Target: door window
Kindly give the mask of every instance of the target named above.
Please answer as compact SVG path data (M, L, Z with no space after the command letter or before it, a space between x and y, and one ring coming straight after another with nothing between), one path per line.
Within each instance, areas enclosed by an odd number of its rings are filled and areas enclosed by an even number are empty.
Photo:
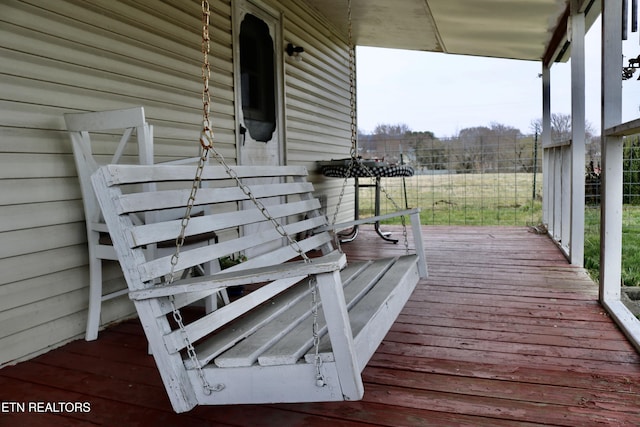
M275 76L274 45L268 26L264 21L251 14L246 14L241 24L240 35L240 52L241 98L242 108L245 124L252 138L257 141L266 142L270 141L276 128Z

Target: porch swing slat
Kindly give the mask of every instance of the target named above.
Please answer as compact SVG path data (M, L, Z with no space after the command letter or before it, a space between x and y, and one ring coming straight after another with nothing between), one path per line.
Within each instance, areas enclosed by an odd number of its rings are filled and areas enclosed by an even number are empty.
M272 300L268 306L261 310L251 312L235 321L232 328L227 328L216 335L215 339L207 341L203 344L196 347L199 361L203 365L208 363L234 344L250 335L271 319L279 315L295 304L301 303L305 305L308 311L310 289L307 285L298 283L297 285L292 287ZM348 282L361 270L366 263L353 263L345 267L341 274L344 280ZM190 369L194 368L193 364L187 359L184 364Z
M184 181L190 183L193 179L196 171L194 165L176 165L171 169L158 169L151 165L135 165L115 164L109 166L109 171L106 178L108 185L115 185L138 184L150 182ZM304 166L233 166L233 172L239 179L253 178L280 177L284 176L295 177L305 177L309 174ZM224 168L216 167L210 168L206 167L202 174L202 179L219 181L230 180L229 176Z
M226 229L235 228L241 225L264 221L264 217L259 209L250 209L239 212L235 211L219 213L191 218L185 237L206 233L211 231L218 232ZM180 232L181 220L176 220L151 224L144 224L132 230L132 239L136 245L143 246L152 243L166 241L176 238ZM274 218L306 213L310 210L321 208L317 199L286 203L269 207L269 211Z
M359 367L362 371L388 332L388 326L395 321L411 295L419 278L417 255L408 255L400 258L388 272L381 278L367 295L355 306L350 310L350 320Z
M303 322L311 316L309 298L303 300L299 300L277 316L273 317L269 322L264 324L261 328L215 359L215 364L220 367L234 367L251 366L257 361L259 356L276 343L290 331ZM307 281L303 280L296 285L297 288L308 288ZM310 328L305 331L307 336L311 336L311 330ZM319 325L323 322L318 320ZM310 291L305 294L309 295Z
M186 206L191 192L190 188L180 190L161 190L157 192L126 194L119 198L117 212L120 214L177 208ZM311 183L277 183L252 185L251 190L256 199L283 196L290 196L302 193L307 193L313 189ZM225 203L245 200L249 200L248 196L244 194L240 188L234 187L227 187L223 188L203 188L198 190L198 199L194 206L199 206L220 203Z
M263 363L264 359L261 355L275 345L291 348L291 340L295 343L303 340L304 351L297 345L295 353L301 354L310 347L304 343L312 343L312 319L308 299L291 306L288 310L272 320L233 348L215 359L215 364L220 367L231 367L250 366L260 359L260 365L272 365L284 363L273 363L275 359L266 359L268 363ZM372 276L377 277L376 271L388 269L388 259L382 262L378 261L365 270L366 273L374 272L374 274L361 274L355 279L348 277L342 277L344 287L346 278L348 280L349 298L345 295L347 306L372 286L375 282ZM323 313L319 309L317 321L318 333L321 337L326 331L326 324ZM296 363L296 359L289 357L286 363ZM304 281L296 286L308 287L307 283ZM358 271L362 272L358 265L354 266Z
M185 338L185 334L191 342L195 342L227 324L250 310L255 308L288 289L304 277L299 277L278 280L270 283L270 286L263 287L253 292L237 301L232 304L222 307L211 313L185 326L185 331L177 329L163 337L164 344L168 351L173 354L180 351L186 347Z
M358 353L360 369L363 369L378 345L370 343L379 343L386 334L386 330L377 326L378 322L384 324L395 319L413 291L413 284L418 275L415 255L407 255L394 259L390 259L386 269L373 278L373 282L361 297L348 302L350 323L356 347L360 349ZM319 351L323 360L329 362L333 360L331 344L329 337L325 336L320 340ZM308 352L305 357L309 364L315 357L314 353ZM402 288L405 292L396 292ZM344 292L347 298L348 292Z
M176 272L193 265L197 265L205 260L221 258L228 255L241 252L253 247L281 239L282 237L275 229L269 230L213 245L198 247L182 252L176 266ZM171 259L173 255L167 255L167 256L155 259L139 266L140 272L144 280L152 280L155 278L165 276L171 272ZM320 224L323 222L322 218L314 218L285 226L283 227L288 233L295 234L304 232L313 229L314 225ZM288 252L289 256L280 262L293 258L298 254L292 249L287 250L286 247L277 250L284 256ZM243 266L242 268L251 268L258 263L258 258L253 258L252 262ZM263 265L273 264L272 261Z
M224 270L225 274L237 271L243 271L250 268L257 268L265 266L269 266L274 264L272 258L277 259L282 263L289 261L297 256L297 253L289 247L282 247L270 253L255 257L247 261ZM183 294L179 293L175 296L176 306L182 307L202 299L204 294L212 292L210 291L194 291ZM321 245L332 241L325 234L310 237L315 244ZM166 315L170 313L171 309L168 304L164 304L159 308L159 312ZM311 245L306 241L300 242L302 247L305 248ZM206 283L205 279L197 279L196 283ZM129 296L137 294L135 292L131 292ZM217 276L214 273L213 277ZM252 283L256 283L254 280Z
M302 322L281 340L273 346L258 359L261 366L268 366L295 363L312 347L313 339L309 333L312 325L311 318ZM353 277L346 278L343 274L343 281L345 302L351 318L351 309L377 283L393 263L394 259L385 258L385 259L356 264L358 271ZM319 313L318 322L318 333L322 339L326 339L326 322L323 311ZM309 362L313 364L313 359Z

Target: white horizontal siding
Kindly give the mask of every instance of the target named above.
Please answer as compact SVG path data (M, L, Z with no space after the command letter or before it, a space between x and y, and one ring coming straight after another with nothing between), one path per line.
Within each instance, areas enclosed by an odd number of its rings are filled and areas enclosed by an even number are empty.
M310 177L316 185L316 190L327 196L327 213L333 215L338 197L342 188L342 180L324 178L318 174L316 161L349 157L351 128L349 104L349 60L344 37L338 34L331 25L299 2L288 0L281 1L284 12L284 42L304 47L301 62L285 57L286 138L287 142L287 161L292 164L304 164L310 171ZM344 204L340 209L339 221L349 219L353 208L352 197L353 188L350 180Z
M202 110L201 97L200 4L196 1L116 1L112 0L76 1L3 0L0 10L0 193L0 268L3 272L0 282L0 366L42 351L84 333L88 292L87 247L82 205L70 143L64 125L63 114L68 112L104 110L143 105L156 137L156 155L159 160L193 156L197 152ZM217 142L221 151L234 162L235 152L230 0L211 2L214 13L210 60L212 65L212 113ZM125 297L105 304L102 320L108 322L133 315L134 309ZM122 287L121 273L116 263L109 263L105 270L105 288ZM108 153L113 147L112 140L99 143L98 152Z
M21 206L25 204L45 202L50 201L73 200L80 200L81 195L76 176L67 178L18 179L0 179L0 185L1 203L4 205L16 205ZM1 217L3 222L8 220L8 218Z
M86 317L88 273L86 239L81 198L70 143L64 126L63 113L144 106L148 121L154 126L154 148L157 162L197 155L202 112L201 97L201 8L198 0L60 0L45 2L38 0L3 0L0 9L0 195L0 326L0 366L33 355L84 334ZM335 204L342 180L325 180L316 173L315 161L348 156L350 129L348 102L348 59L343 38L303 2L291 0L265 0L269 5L283 13L284 44L291 42L305 47L302 63L285 58L286 142L288 162L307 165L319 191L329 193L329 205ZM216 147L231 164L236 162L232 45L231 0L211 1L211 105ZM106 323L130 316L135 312L126 297L104 304L102 321ZM123 286L118 264L109 262L105 269L105 287L114 289ZM98 142L97 152L103 157L112 152L115 142L106 137ZM343 211L350 212L350 202L346 202Z

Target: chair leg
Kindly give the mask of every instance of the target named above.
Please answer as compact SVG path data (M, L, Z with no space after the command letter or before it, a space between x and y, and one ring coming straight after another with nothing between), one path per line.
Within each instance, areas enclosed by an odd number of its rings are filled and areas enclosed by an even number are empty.
M225 305L227 305L231 302L230 301L227 290L226 288L222 290L221 289L220 293L222 300Z
M205 309L208 314L214 311L218 308L218 297L220 297L222 301L223 305L228 305L230 302L228 294L226 289L223 289L215 294L210 296L205 299ZM217 261L213 261L211 262L205 263L197 267L198 270L201 270L203 275L209 275L215 272L220 271L220 267Z
M102 260L95 257L92 250L89 251L90 259L89 263L90 275L89 300L87 322L85 337L85 341L92 341L97 339L99 327L100 327L100 319L102 299Z

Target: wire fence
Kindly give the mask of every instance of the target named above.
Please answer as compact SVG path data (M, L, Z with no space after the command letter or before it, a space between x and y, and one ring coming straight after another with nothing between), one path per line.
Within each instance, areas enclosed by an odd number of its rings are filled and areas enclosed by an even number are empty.
M381 202L381 213L395 210L394 203L401 207L421 207L422 225L461 225L536 226L542 224L542 150L536 136L497 136L493 137L481 136L441 140L419 135L414 137L366 139L360 145L360 156L391 164L406 164L414 167L415 175L407 178L382 178L381 184L393 202L383 196ZM623 246L622 285L640 286L640 137L634 136L624 139L623 186ZM587 145L585 163L585 266L597 281L600 256L600 203L601 199L600 142L596 139ZM360 212L363 217L374 212L374 188L367 187L360 190Z
M640 286L640 137L636 135L623 139L623 172L622 241L622 275L621 286ZM600 239L600 212L601 188L599 162L589 158L585 186L585 266L596 280L599 269Z
M382 178L382 185L395 203L403 207L420 207L423 225L530 225L540 223L542 211L542 153L536 137L507 136L443 139L430 138L421 135L416 137L391 138L387 137L361 143L360 155L364 158L377 160L383 163L411 165L416 173L410 178ZM360 209L363 216L374 211L374 192L372 188L362 188L360 194L361 200ZM381 207L383 212L394 210L393 203L383 197Z

